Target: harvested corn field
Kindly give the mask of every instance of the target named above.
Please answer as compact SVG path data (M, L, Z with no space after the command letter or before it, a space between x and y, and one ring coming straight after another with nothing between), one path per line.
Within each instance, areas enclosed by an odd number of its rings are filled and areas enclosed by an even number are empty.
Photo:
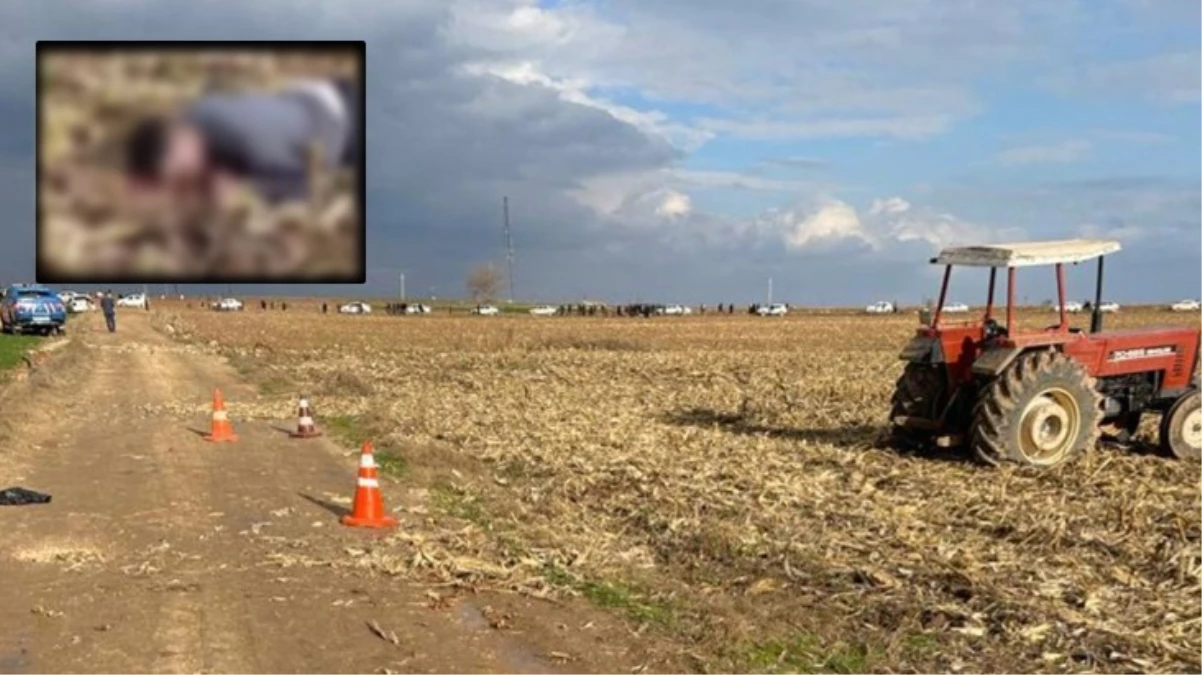
M896 354L914 326L914 318L797 313L781 320L736 316L643 319L323 316L315 303L291 303L289 312L206 313L163 303L158 308L160 325L177 339L222 352L266 393L263 401L231 409L244 418L286 418L298 392L310 395L319 422L348 441L370 437L395 464L398 483L427 494L425 511L403 514L400 532L336 562L462 589L499 589L548 598L579 595L619 613L675 667L696 670L804 671L1149 672L1195 671L1201 666L1199 466L1163 458L1154 451L1155 419L1146 420L1135 448L1101 447L1061 469L1040 473L970 464L954 453L906 454L879 444L894 381L902 368ZM1126 308L1107 322L1116 327L1197 322L1197 316ZM1031 311L1022 320L1047 322L1047 310Z
M196 199L150 206L132 201L123 171L126 140L137 124L151 116L173 116L204 95L274 93L303 79L359 76L357 52L185 50L86 51L74 49L39 55L40 200L39 241L54 243L38 250L43 271L54 275L104 278L152 275L186 278L198 276L220 279L254 275L258 278L296 278L353 277L358 269L362 235L353 170L330 170L317 155L310 159L308 197L280 202L269 200L246 182L232 183L217 201Z

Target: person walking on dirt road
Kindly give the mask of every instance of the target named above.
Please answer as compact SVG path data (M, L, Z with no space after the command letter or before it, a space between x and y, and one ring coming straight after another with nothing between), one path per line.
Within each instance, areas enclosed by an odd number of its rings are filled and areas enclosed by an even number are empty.
M103 294L101 301L101 306L109 333L115 332L116 328L115 309L112 290L109 290Z

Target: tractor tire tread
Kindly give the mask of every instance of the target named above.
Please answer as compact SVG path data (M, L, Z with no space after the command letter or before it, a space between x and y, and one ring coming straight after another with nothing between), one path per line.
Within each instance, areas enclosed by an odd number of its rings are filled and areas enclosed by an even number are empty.
M937 401L941 393L938 375L939 371L927 364L909 363L896 381L891 399L891 405L889 418L890 426L890 435L896 440L908 443L919 442L926 434L914 430L901 428L892 424L893 419L899 416L913 416L926 417L936 413L932 401Z

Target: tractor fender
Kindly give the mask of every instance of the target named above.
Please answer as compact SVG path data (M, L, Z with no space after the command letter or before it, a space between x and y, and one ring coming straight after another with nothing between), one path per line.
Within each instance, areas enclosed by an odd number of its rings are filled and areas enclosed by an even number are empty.
M1024 350L1017 347L1004 347L990 349L981 354L974 362L971 368L973 374L982 376L995 377L1005 370Z
M919 362L944 363L944 356L942 346L938 339L922 336L915 336L908 342L899 355L901 360L909 362Z

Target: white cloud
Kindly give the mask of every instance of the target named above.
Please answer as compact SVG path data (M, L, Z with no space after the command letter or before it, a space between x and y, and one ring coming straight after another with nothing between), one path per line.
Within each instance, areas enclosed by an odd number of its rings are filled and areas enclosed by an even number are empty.
M830 201L798 221L796 212L785 211L771 214L783 228L782 236L787 247L796 250L819 244L850 240L859 240L875 248L878 243L865 229L854 208L840 201Z
M916 208L900 196L874 200L867 210L861 213L845 202L829 199L809 207L769 211L758 219L759 225L775 231L789 249L796 251L822 248L837 243L859 242L878 252L885 252L893 244L921 242L934 251L948 246L996 241L1003 239L1021 238L1022 232L1016 229L999 229L963 220L952 215L925 208Z
M516 62L474 62L463 65L463 71L473 75L488 75L500 78L512 83L528 86L540 86L556 91L562 100L604 111L616 119L631 125L650 135L661 138L682 150L695 150L712 137L714 133L670 120L668 114L655 110L642 110L618 104L589 93L590 83L584 78L554 78L542 71L536 63L529 61Z
M1166 143L1174 140L1173 136L1158 132L1137 131L1133 130L1126 131L1114 130L1103 130L1095 134L1099 139L1124 142L1152 144L1157 143Z
M1202 100L1202 53L1195 51L1182 51L1161 54L1141 59L1078 66L1047 78L1046 84L1064 91L1089 95L1112 95L1116 92L1170 104L1196 103Z
M824 159L815 157L789 156L787 157L768 157L761 159L758 163L759 167L770 166L768 165L790 169L821 169L830 167L830 162Z
M1094 145L1087 140L1070 139L1058 143L1039 145L1032 145L1010 148L999 153L994 157L997 163L1010 166L1047 163L1069 163L1078 161L1089 155Z
M707 118L700 120L700 126L707 131L750 140L787 140L820 138L885 137L907 140L921 139L936 135L948 129L954 122L953 116L942 114L924 114L915 116L867 118L836 118L801 120L742 120Z
M814 189L816 183L809 181L767 178L737 171L695 170L678 169L671 173L674 182L691 187L710 188L732 188L765 192L797 193Z
M1042 58L1048 39L1078 30L1076 8L1062 3L1053 8L1038 0L948 6L943 0L919 0L903 3L868 0L772 2L761 12L749 12L721 0L658 0L652 3L617 0L603 4L604 12L589 2L565 2L548 9L530 0L457 0L446 31L451 41L481 51L487 64L527 63L554 82L577 81L588 83L579 90L619 115L597 92L617 88L635 90L649 100L702 104L712 109L704 130L742 138L763 139L858 137L924 138L938 134L981 108L965 76L988 72L1003 65ZM704 143L707 137L687 128L674 130L680 143ZM640 127L664 130L663 120L639 120ZM755 36L746 40L731 40L730 35Z
M691 199L688 195L672 190L667 190L662 196L660 203L656 209L656 213L662 217L671 219L687 215L692 212L692 203Z
M669 180L671 175L668 169L633 173L613 173L592 177L585 180L576 188L569 191L569 195L581 204L604 216L616 214L622 207L638 197L662 188Z

